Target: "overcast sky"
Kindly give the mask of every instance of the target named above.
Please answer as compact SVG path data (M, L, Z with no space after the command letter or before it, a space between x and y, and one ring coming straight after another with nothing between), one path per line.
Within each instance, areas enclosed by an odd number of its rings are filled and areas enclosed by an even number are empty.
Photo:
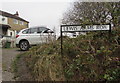
M17 11L18 11L20 17L30 22L29 25L30 27L35 26L46 26L52 29L55 27L57 32L59 31L60 22L63 14L70 6L71 2L75 1L73 0L38 0L40 1L36 0L28 0L30 1L24 0L17 0L19 1L15 0L17 1L13 0L9 0L11 1L4 0L4 2L3 0L1 4L2 6L1 5L0 10L6 11L7 12L13 14Z
M30 22L29 25L30 27L35 26L46 26L52 29L55 27L57 32L59 31L60 22L64 13L70 8L72 3L77 0L0 0L0 10L2 10L8 12L12 14L15 14L16 11L18 11L20 17ZM98 1L108 1L110 0L96 0ZM95 0L91 0L92 1L97 1ZM85 0L88 1L90 1L90 0ZM84 0L82 0L84 1L86 1ZM117 1L119 0L115 0Z

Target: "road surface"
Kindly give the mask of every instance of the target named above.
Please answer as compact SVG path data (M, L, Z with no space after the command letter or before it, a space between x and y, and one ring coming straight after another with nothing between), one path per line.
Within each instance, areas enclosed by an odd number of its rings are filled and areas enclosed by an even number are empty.
M12 48L8 49L2 49L2 81L14 81L14 74L12 72L11 64L12 62L18 54L22 53L22 51L18 51L20 50L15 48ZM0 56L0 58L1 58L1 57Z

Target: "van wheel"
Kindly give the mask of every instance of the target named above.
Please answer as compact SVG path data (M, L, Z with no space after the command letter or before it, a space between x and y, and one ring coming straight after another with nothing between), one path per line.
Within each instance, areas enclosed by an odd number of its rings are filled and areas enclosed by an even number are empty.
M29 45L28 41L21 41L20 44L20 49L23 51L29 50Z

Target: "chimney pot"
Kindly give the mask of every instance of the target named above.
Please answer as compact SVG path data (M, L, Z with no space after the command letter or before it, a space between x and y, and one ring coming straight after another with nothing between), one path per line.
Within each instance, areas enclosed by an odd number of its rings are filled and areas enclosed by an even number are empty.
M17 10L15 14L14 13L15 16L19 16L19 14Z

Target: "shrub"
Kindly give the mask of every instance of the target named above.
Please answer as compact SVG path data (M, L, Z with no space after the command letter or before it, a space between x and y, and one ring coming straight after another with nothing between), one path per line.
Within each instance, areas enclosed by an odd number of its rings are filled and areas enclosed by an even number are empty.
M119 81L120 73L120 61L119 57L120 51L120 46L119 42L120 34L120 30L118 29L111 31L111 34L104 32L90 32L86 34L88 35L81 35L78 37L73 39L69 38L65 38L63 42L63 54L64 55L60 56L61 49L60 48L60 40L57 40L56 42L48 44L41 45L34 47L30 49L27 54L26 61L28 64L29 69L31 69L32 73L36 79L37 80L69 80L76 81L74 80L94 81Z

